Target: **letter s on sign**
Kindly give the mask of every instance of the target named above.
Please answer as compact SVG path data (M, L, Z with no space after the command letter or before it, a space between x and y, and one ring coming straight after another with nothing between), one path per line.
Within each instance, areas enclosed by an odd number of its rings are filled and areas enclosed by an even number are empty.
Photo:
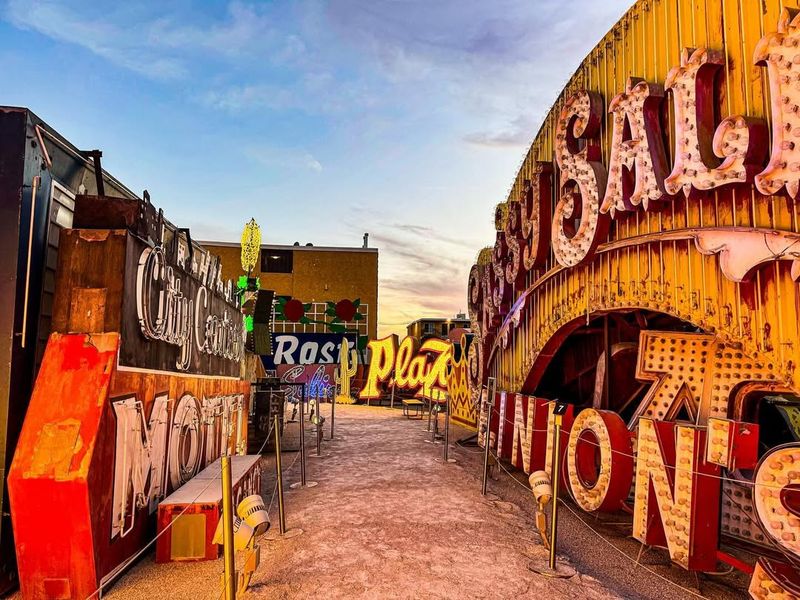
M320 350L320 363L325 364L331 364L335 362L331 353L336 347L334 343L329 341L323 344Z
M556 206L552 229L552 246L556 260L563 266L570 267L580 264L590 258L598 244L608 233L609 216L600 212L599 189L605 189L607 176L605 169L600 161L600 149L598 145L591 143L591 138L599 134L602 111L602 99L595 92L581 91L569 98L561 112L556 130L556 160L560 170L559 193L560 197Z

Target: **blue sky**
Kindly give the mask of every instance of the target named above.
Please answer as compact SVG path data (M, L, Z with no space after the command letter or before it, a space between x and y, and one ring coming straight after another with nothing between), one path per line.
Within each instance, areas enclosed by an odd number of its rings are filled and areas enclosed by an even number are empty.
M469 0L297 0L290 2L98 2L11 0L0 11L0 104L27 106L82 148L102 148L104 167L138 193L146 188L171 221L191 228L194 238L237 241L244 223L254 216L261 225L264 242L360 246L364 231L380 250L379 333L402 332L406 323L423 316L451 315L466 308L466 278L478 249L493 242L492 215L494 204L504 199L525 151L554 98L587 52L626 10L631 0L498 0L490 2Z

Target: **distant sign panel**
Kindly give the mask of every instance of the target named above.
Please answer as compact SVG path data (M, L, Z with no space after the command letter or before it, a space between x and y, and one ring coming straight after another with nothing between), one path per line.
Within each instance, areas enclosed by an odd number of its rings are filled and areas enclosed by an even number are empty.
M272 369L279 365L339 364L340 352L343 337L347 337L348 345L352 350L356 345L356 335L305 333L279 333L272 336L273 356L263 356L265 368Z

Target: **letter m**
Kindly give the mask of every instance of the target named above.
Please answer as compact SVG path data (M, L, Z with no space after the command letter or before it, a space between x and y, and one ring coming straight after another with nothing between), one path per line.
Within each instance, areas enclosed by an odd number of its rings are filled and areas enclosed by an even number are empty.
M135 396L112 402L116 418L115 463L113 489L111 537L123 537L133 529L136 511L146 506L153 512L166 491L165 480L165 455L169 415L167 394L155 398L148 426L145 420L143 405Z

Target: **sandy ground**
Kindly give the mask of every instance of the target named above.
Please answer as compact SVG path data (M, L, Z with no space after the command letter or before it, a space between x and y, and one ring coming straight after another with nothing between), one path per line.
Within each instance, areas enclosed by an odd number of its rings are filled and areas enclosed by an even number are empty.
M719 564L721 574L690 573L671 562L665 549L657 548L644 548L639 541L631 537L631 517L623 514L593 515L579 511L571 501L565 500L559 513L558 549L580 573L594 577L621 597L633 599L652 600L690 599L700 597L715 600L747 598L748 576ZM489 491L522 508L530 527L533 527L529 501L531 494L525 474L513 469L496 469L488 486ZM482 472L482 453L475 454L475 448L462 448L457 451L466 476L474 478L473 486L480 486L480 476ZM750 563L754 563L754 556L726 546L727 551Z
M410 421L388 408L337 405L335 440L323 443L323 458L308 458L308 479L319 482L317 487L286 491L287 528L304 530L298 537L261 540L261 563L249 595L259 598L512 598L539 595L545 598L620 598L590 576L580 573L569 579L546 578L527 569L528 565L546 566L547 555L532 528L529 496L506 502L500 481L492 483L494 493L485 498L480 495L480 456L476 448L455 448L451 453L459 462L447 465L441 461L442 445L430 445L424 421ZM220 598L222 561L155 565L150 554L117 582L104 596L112 599L149 598L193 599ZM274 479L264 478L264 499L272 498ZM289 483L299 479L299 461L285 475ZM277 534L277 509L272 506L273 529L265 538ZM296 453L284 453L284 465L290 466ZM265 473L274 472L271 456ZM324 416L331 408L323 405Z

